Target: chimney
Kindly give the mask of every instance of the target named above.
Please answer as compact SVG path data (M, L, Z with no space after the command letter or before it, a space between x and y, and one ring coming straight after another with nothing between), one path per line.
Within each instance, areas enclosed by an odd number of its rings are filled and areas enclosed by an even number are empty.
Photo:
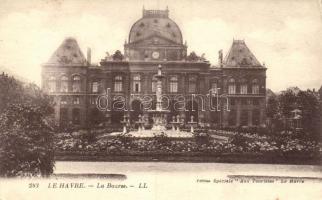
M91 65L91 48L87 48L87 64L90 65Z
M223 53L222 48L218 53L218 57L219 55L218 59L220 60L218 60L220 68L221 67L223 66Z

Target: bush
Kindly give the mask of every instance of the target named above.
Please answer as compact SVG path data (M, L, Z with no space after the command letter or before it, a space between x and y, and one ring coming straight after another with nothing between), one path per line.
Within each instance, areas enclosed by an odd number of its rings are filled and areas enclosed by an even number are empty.
M209 134L207 133L201 133L195 132L193 136L195 141L197 145L206 145L210 143L211 138Z
M153 138L153 144L158 147L160 147L165 146L165 147L170 145L170 138L163 132L160 134L155 134Z
M44 119L47 114L48 110L41 106L37 106L29 104L15 104L6 109L0 116L0 176L8 177L21 176L48 176L53 173L54 159L53 136L48 125Z

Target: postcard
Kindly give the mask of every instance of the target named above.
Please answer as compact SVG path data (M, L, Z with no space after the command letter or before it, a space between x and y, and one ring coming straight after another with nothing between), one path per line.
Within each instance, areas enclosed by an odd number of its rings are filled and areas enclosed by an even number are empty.
M270 1L234 0L230 1L166 0L122 0L41 0L19 1L0 0L0 200L29 199L207 199L322 200L321 136L322 132L322 0L292 0Z

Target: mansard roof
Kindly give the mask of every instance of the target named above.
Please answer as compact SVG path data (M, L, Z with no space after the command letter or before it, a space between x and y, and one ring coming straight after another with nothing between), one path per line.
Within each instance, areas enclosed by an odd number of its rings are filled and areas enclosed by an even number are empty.
M263 67L246 45L244 40L233 40L233 43L228 53L225 57L224 62L224 67Z
M76 39L69 37L70 38L66 38L63 42L53 54L46 64L52 65L63 66L67 65L78 66L82 66L86 65L86 60L76 40Z

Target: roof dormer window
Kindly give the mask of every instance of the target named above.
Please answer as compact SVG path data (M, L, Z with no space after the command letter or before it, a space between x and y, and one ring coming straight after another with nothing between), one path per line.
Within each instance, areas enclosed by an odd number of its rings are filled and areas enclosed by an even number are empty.
M248 63L247 59L245 58L243 58L241 64L243 65L247 65Z

